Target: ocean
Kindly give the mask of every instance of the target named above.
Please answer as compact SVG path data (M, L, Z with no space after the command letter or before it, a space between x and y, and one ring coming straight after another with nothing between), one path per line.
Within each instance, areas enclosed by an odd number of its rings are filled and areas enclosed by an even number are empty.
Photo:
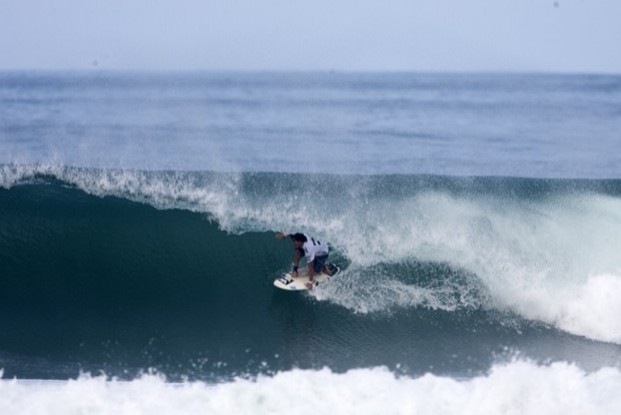
M2 72L0 80L0 413L337 413L618 414L621 407L621 75L225 72L221 73L135 73L97 72ZM278 232L307 232L331 243L330 259L344 271L311 292L285 292L272 286L273 279L291 267L292 244L273 237Z

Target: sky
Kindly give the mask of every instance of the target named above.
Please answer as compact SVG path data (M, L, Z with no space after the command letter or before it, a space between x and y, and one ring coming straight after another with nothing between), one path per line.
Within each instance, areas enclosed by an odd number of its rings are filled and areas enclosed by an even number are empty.
M259 0L0 0L0 70L142 70L165 71L204 70L347 71L502 72L621 73L621 0Z

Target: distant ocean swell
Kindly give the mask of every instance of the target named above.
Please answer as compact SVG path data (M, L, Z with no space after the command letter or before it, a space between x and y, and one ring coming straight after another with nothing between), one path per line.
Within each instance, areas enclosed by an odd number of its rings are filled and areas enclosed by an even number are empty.
M221 231L207 231L206 238L234 238L240 249L259 250L258 257L273 258L273 274L287 266L287 259L274 254L270 232L304 230L330 241L336 250L332 258L347 266L342 276L313 294L315 299L335 303L357 313L387 313L414 307L451 312L479 309L513 313L590 339L621 344L621 257L617 248L621 245L621 180L560 180L389 175L379 176L248 173L170 172L89 169L54 165L27 165L7 164L0 166L0 210L7 224L1 233L5 271L25 261L16 245L35 245L55 232L53 223L41 223L36 232L9 227L19 223L20 207L40 198L43 210L56 214L79 241L62 241L72 249L81 249L83 258L107 259L108 266L117 253L113 244L97 241L96 246L110 247L108 252L88 252L93 235L107 235L112 229L80 229L89 213L80 207L83 193L107 198L87 201L88 209L114 212L109 222L146 221L137 238L157 247L157 238L173 236L181 216L188 211L213 221ZM167 263L137 248L135 261L161 263L164 268ZM148 208L130 207L114 201L127 199L166 211L159 213ZM161 218L162 233L149 229L147 216ZM181 244L178 252L168 252L171 261L185 253ZM185 241L181 243L217 245L216 241Z

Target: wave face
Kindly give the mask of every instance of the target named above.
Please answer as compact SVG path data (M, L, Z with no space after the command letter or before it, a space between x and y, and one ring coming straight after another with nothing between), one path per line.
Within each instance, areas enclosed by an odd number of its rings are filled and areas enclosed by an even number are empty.
M590 368L619 362L621 299L621 180L560 180L389 175L379 176L250 173L164 172L89 169L36 165L2 165L0 172L0 327L5 374L43 378L65 376L73 371L99 369L118 376L131 376L148 367L201 379L327 366L337 371L383 365L408 374L435 373L468 374L487 370L498 356L516 350L534 359L569 359ZM291 245L272 236L277 231L307 231L332 243L331 259L345 267L341 276L310 294L282 293L271 286L272 279L290 265Z

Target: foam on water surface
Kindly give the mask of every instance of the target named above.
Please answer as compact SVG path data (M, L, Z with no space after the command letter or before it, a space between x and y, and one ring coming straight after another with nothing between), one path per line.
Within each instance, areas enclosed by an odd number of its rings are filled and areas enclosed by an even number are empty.
M158 375L146 375L129 382L110 380L102 376L82 376L76 380L47 382L40 381L0 380L0 406L4 412L14 414L126 414L168 414L173 413L196 414L315 414L320 413L343 414L481 414L547 414L551 415L618 414L621 410L621 401L617 398L621 387L621 372L616 368L603 368L590 374L565 361L541 366L532 362L515 360L509 363L494 365L488 374L462 380L429 374L416 378L398 376L385 368L354 369L344 373L335 373L326 368L321 370L292 370L254 379L238 378L231 382L210 384L200 382L168 383Z

